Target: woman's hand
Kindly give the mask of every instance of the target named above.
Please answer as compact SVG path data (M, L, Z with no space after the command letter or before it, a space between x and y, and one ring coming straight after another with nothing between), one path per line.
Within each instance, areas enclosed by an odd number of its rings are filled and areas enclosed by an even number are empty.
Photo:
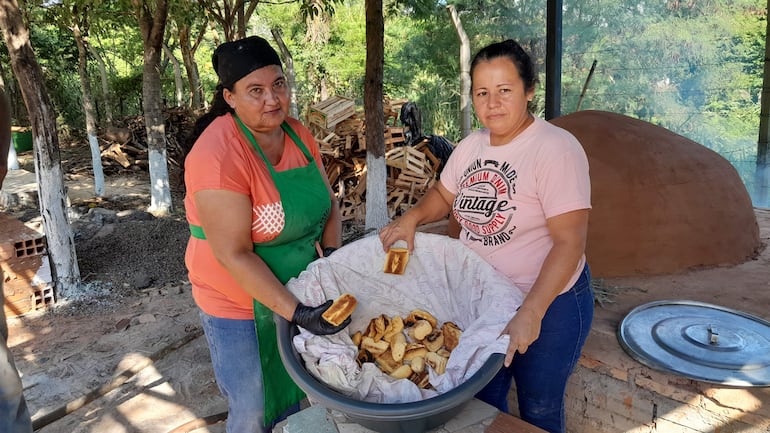
M530 308L521 307L509 322L501 333L501 335L509 335L510 339L504 362L505 367L509 367L516 352L523 354L527 351L528 347L539 337L542 317Z
M415 232L416 234L416 224L411 222L407 215L404 216L391 222L382 228L379 233L379 237L382 243L384 251L387 252L391 246L398 240L404 240L407 244L407 248L410 253L413 251Z
M410 253L413 251L415 234L419 225L437 221L442 218L446 218L450 210L450 205L454 199L454 195L449 192L440 182L436 182L418 202L415 206L408 210L404 215L385 226L380 230L379 235L384 251L387 252L393 243L399 240L404 240L407 244L407 248Z
M344 322L339 325L334 325L325 320L322 316L325 311L333 305L333 300L328 300L323 304L316 307L307 306L301 303L297 305L292 318L292 321L301 327L316 335L327 335L334 334L340 331L350 324L352 319L349 316Z

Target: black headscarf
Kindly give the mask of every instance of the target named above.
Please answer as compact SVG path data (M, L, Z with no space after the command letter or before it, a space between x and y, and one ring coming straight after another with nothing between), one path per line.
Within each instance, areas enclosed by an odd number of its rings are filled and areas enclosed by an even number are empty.
M258 36L252 36L246 38L221 44L217 47L212 56L212 63L223 87L230 89L235 82L257 69L271 65L281 66L281 62L277 53L266 40Z

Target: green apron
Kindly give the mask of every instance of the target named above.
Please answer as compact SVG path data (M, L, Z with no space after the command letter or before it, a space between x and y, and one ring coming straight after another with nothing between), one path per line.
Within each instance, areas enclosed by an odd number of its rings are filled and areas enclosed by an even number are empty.
M302 151L309 162L307 166L277 172L266 157L248 128L235 116L238 125L264 161L270 172L274 183L280 195L285 217L285 225L278 237L268 242L254 244L254 251L267 265L282 284L299 275L316 256L315 242L319 241L330 212L331 198L313 157L291 127L285 122L281 125L283 129ZM262 368L265 418L266 426L306 396L301 389L294 383L284 368L278 352L276 328L272 311L254 299L253 308ZM201 227L190 225L192 237L206 239Z

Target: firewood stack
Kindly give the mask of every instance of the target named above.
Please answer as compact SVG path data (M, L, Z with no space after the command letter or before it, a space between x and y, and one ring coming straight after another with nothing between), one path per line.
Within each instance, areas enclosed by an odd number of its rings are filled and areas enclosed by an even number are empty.
M329 180L335 193L340 200L343 221L352 220L362 221L365 217L366 170L366 151L364 114L355 110L355 104L351 99L335 96L310 107L307 120L309 126L319 144ZM413 146L406 146L404 128L397 125L401 107L407 100L384 100L385 129L384 133L386 166L388 171L387 182L388 211L391 219L414 205L436 181L440 162L430 151L425 140Z
M125 117L122 122L126 126L106 128L99 136L102 162L105 173L113 173L125 170L133 171L149 169L148 155L148 148L144 116ZM172 108L164 111L165 125L166 149L169 163L178 167L183 159L183 145L192 130L195 119L194 114L189 110L182 108Z

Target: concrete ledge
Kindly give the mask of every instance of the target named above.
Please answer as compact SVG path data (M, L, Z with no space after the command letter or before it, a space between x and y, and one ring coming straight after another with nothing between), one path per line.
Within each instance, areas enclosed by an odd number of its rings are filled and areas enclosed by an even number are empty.
M288 418L274 428L273 433L377 433L372 430L350 421L345 414L335 411L330 411L320 406L311 406ZM483 433L495 420L500 413L496 408L476 399L471 399L456 416L440 427L429 431L429 433ZM529 425L522 421L518 420L523 425ZM530 430L534 432L538 430Z

